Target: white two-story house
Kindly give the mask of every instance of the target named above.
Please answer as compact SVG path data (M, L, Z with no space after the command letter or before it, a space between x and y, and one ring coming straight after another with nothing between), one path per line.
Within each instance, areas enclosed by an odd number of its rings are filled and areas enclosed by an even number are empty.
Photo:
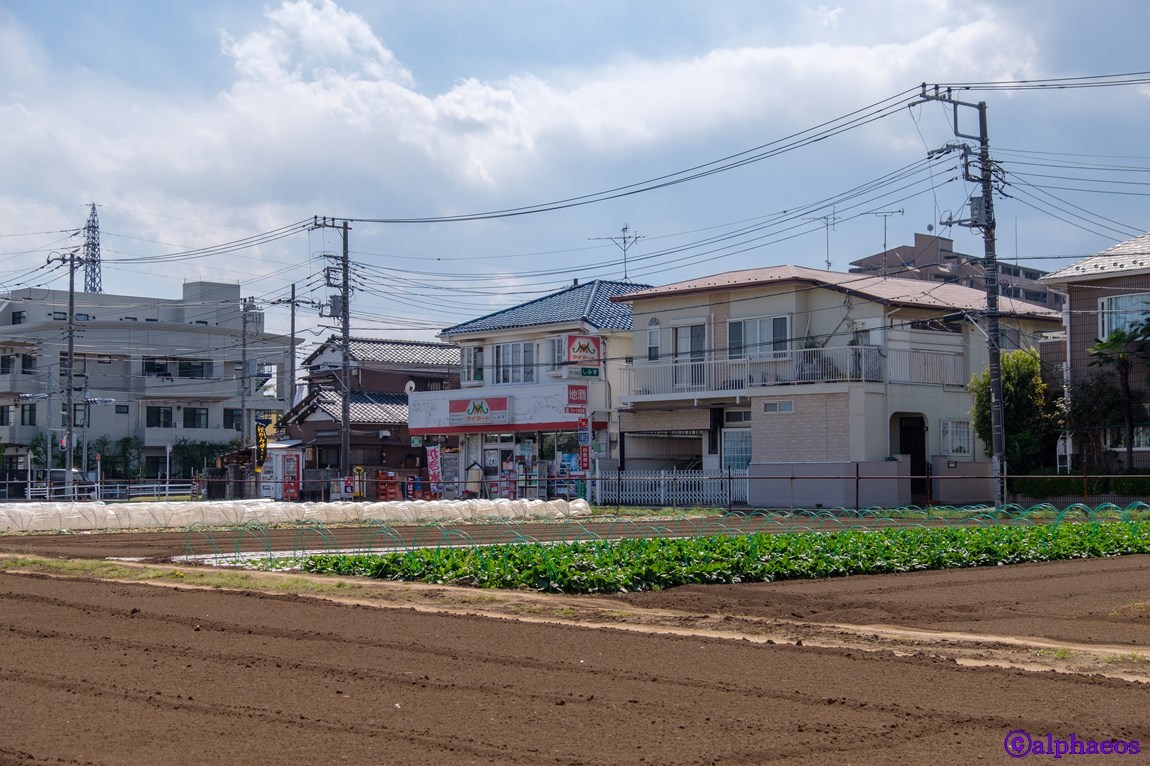
M577 491L578 479L587 475L594 461L615 455L618 443L618 423L613 410L622 385L621 369L632 353L630 306L611 299L646 287L632 283L595 280L563 289L558 292L445 329L438 337L461 347L460 390L414 391L409 397L408 434L426 439L450 436L459 437L459 457L446 463L458 467L454 476L444 475L445 494L465 492L488 497L526 497L571 496Z
M694 467L748 475L747 503L760 507L865 506L976 500L992 497L989 458L972 433L970 378L987 367L986 293L958 285L823 271L795 266L779 266L726 273L629 293L614 300L632 306L635 361L624 370L619 454L624 470ZM1041 333L1059 329L1060 314L1044 307L1003 298L1000 303L1003 350L1035 346Z

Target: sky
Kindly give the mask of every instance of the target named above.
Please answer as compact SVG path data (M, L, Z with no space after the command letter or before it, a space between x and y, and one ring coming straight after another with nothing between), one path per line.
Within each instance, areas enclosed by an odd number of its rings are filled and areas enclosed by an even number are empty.
M978 185L965 181L955 133L978 134L977 104L985 101L991 154L1001 171L996 198L998 257L1049 271L1150 230L1145 196L1150 192L1150 90L1145 73L1144 36L1150 9L1142 0L963 0L864 0L834 3L746 0L263 0L107 0L3 0L0 17L0 291L33 286L67 289L67 271L52 257L77 244L94 202L100 222L102 287L105 293L175 299L187 280L235 282L266 311L268 329L287 332L292 284L300 301L296 320L305 353L337 330L316 308L332 294L323 272L342 247L338 229L311 226L316 217L349 221L353 335L432 340L441 329L561 289L576 279L624 279L653 286L739 269L788 264L847 271L850 262L932 231L954 239L957 252L982 254L982 234L959 224ZM951 86L958 108L919 98L923 84Z

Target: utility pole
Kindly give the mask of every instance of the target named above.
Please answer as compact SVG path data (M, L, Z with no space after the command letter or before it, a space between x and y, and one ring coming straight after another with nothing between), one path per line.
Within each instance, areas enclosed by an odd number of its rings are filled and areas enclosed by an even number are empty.
M320 305L310 299L297 299L297 287L294 282L291 287L291 297L287 299L278 299L270 302L270 305L281 305L287 303L290 307L290 332L291 342L287 373L288 391L285 397L285 409L291 409L297 372L296 353L296 316L298 306L302 304L312 306Z
M589 238L590 241L608 240L614 243L622 250L624 271L623 280L624 282L628 281L628 269L627 256L629 248L642 238L637 232L629 235L629 224L625 223L621 230L621 237L603 237Z
M339 285L333 285L328 279L328 287L338 287L341 296L340 307L342 359L341 370L342 402L340 438L340 470L342 479L350 476L350 399L351 395L350 378L350 279L349 256L349 223L346 219L337 225L335 219L314 217L312 228L335 228L341 232L342 242L342 250Z
M75 274L78 260L76 256L77 248L73 248L66 253L49 256L48 262L58 261L68 263L69 281L67 319L67 351L63 371L66 379L65 402L65 496L71 499L72 495L74 458L74 355L75 315Z
M920 98L924 101L938 101L952 105L954 135L959 138L979 141L976 174L972 171L968 146L962 145L964 156L964 174L967 181L980 183L981 198L971 197L971 217L966 221L942 221L943 225L957 223L982 231L984 242L984 257L989 381L991 404L992 456L995 487L995 503L999 506L1005 505L1005 449L1004 412L999 317L999 269L996 255L995 220L993 200L995 166L990 156L986 102L970 103L954 99L949 88L942 92L936 85L930 93L923 82ZM959 107L977 109L979 130L977 135L965 134L959 130ZM955 148L949 146L941 152Z
M240 387L241 419L241 448L247 448L249 441L249 419L247 411L248 385L249 381L248 368L248 316L252 303L252 298L241 298L241 360Z

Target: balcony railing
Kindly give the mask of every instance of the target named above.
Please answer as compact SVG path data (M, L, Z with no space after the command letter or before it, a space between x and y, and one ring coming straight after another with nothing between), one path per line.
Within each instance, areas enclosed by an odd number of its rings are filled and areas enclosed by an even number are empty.
M729 395L759 393L764 388L805 383L882 382L887 374L891 383L912 383L942 385L963 385L964 361L961 353L914 351L892 351L887 358L877 346L849 346L845 347L803 349L772 352L766 356L738 359L678 359L665 362L640 363L624 369L627 397L692 395L722 393Z

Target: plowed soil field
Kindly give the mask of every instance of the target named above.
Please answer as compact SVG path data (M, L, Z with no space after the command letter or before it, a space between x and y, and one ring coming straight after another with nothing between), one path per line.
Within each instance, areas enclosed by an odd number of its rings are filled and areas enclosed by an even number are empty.
M1003 749L1009 732L1024 731L1040 749L1056 739L1121 740L1126 755L1098 756L1105 763L1147 763L1146 754L1130 755L1130 741L1150 748L1150 651L1150 556L873 577L680 589L610 597L578 597L230 572L162 560L183 550L183 535L0 536L0 763L195 764L368 763L379 764L958 764L1015 762ZM91 563L112 556L154 559L134 564ZM1025 761L1055 762L1050 755L1035 755Z

